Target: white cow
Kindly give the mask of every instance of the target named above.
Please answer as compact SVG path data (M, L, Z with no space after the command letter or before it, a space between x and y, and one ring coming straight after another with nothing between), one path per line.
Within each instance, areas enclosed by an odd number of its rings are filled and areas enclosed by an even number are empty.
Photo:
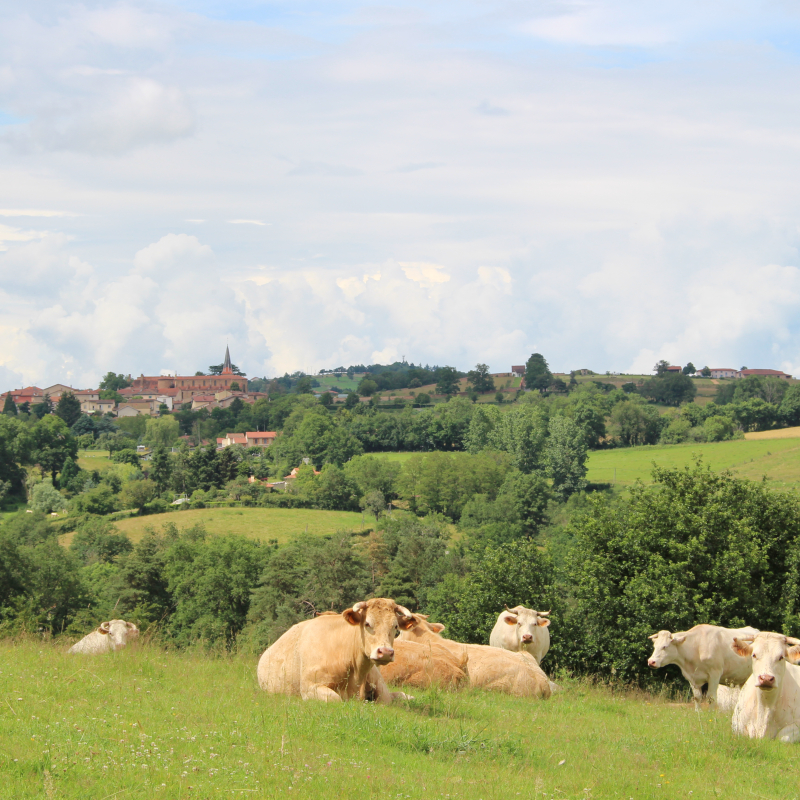
M548 627L552 621L548 618L550 611L538 611L519 605L511 609L501 612L490 635L490 646L500 648L514 652L528 652L540 665L550 646L550 638Z
M800 742L800 667L792 663L800 658L800 640L771 632L761 632L754 636L738 637L733 640L732 649L742 661L746 661L752 665L752 674L742 689L734 711L732 725L734 733L754 738L776 739L786 742Z
M138 637L139 629L134 623L121 620L111 620L105 622L70 648L68 653L81 653L88 654L103 653L124 648L129 641Z
M650 668L658 668L675 663L690 684L695 701L699 703L702 699L702 686L707 683L707 698L713 702L717 702L717 691L720 683L735 686L742 686L751 674L750 664L734 654L731 648L734 638L758 634L755 628L730 629L701 623L688 631L672 633L663 630L648 637L653 641L654 651L647 663Z

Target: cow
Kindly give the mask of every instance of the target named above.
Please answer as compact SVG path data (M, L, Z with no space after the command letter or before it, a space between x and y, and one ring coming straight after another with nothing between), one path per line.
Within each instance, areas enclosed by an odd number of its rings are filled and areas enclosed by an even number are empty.
M700 623L686 632L673 633L663 630L648 637L653 641L654 649L647 663L650 668L658 668L675 663L690 684L695 702L700 703L703 697L702 686L707 683L707 698L712 702L717 702L717 691L720 683L733 686L742 686L751 674L750 664L736 656L730 648L734 638L758 634L757 630L750 627L732 629Z
M257 676L260 687L269 692L299 696L303 699L317 699L330 702L339 702L363 695L368 676L374 697L379 703L389 704L395 699L409 699L404 693L389 691L377 667L391 663L395 656L394 643L401 630L412 625L412 613L389 598L375 598L357 603L340 614L325 614L294 625L263 653L258 663Z
M391 663L380 666L380 672L385 682L420 688L429 688L432 684L445 688L457 688L464 684L468 683L467 668L468 657L466 652L457 653L438 642L430 641L419 643L398 638L395 643L395 658Z
M761 632L754 635L734 637L731 647L738 658L749 663L752 673L741 690L733 715L732 728L735 733L753 738L777 739L784 742L800 742L800 667L792 663L800 659L800 639L789 637L773 632Z
M139 636L139 629L134 623L116 619L104 622L97 628L71 647L67 653L96 654L124 648L128 642Z
M550 638L548 627L551 621L548 617L551 611L541 612L519 605L511 609L507 608L499 615L490 635L490 646L507 650L513 652L528 652L540 665L550 646Z
M424 643L433 642L444 645L452 652L459 655L467 654L467 668L470 687L502 692L518 696L549 698L552 692L550 682L533 657L524 652L515 653L485 645L463 644L444 638L440 634L446 627L440 623L430 623L425 615L413 614L412 624L402 632L401 636L404 640Z

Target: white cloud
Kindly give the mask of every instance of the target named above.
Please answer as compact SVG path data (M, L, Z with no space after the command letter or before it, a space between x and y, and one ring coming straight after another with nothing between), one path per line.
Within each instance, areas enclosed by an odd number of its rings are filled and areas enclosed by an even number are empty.
M72 212L59 211L40 209L0 209L0 216L13 217L26 217L30 216L37 217L71 217L80 216L79 214Z
M427 288L450 281L451 276L445 271L445 268L435 264L420 262L400 262L403 271L408 279L417 283L421 286Z
M230 224L246 224L258 226L264 226L270 224L259 220L247 219L232 219L227 221Z

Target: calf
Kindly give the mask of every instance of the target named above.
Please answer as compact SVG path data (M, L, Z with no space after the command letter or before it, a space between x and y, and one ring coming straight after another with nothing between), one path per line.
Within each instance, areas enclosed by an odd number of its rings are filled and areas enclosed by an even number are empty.
M98 628L87 635L69 649L68 653L96 654L124 648L129 641L138 637L139 629L134 623L121 620L111 620L102 623Z
M394 698L407 698L403 693L390 693L377 667L391 663L395 656L394 642L400 631L412 624L411 612L387 598L375 598L355 605L340 614L326 614L294 625L261 655L257 669L258 685L270 692L300 696L304 699L316 699L337 702L361 695L368 677L376 701L390 704Z
M419 642L435 642L443 645L454 653L467 656L467 670L470 687L502 692L514 695L547 698L551 696L552 688L546 676L532 656L525 652L516 653L484 645L464 644L443 638L440 634L444 629L444 625L437 623L430 623L424 615L414 614L411 626L401 634L403 639Z
M663 630L648 637L653 641L654 650L647 663L650 668L658 668L675 663L690 684L695 701L699 703L703 698L702 686L707 683L707 698L716 703L718 686L721 682L733 686L742 686L751 674L750 664L734 654L731 647L734 638L758 634L757 630L750 627L731 629L701 623L685 632L672 633Z
M793 663L800 658L800 640L771 632L762 632L754 635L733 638L732 649L737 656L751 664L752 673L743 687L733 714L732 727L734 732L752 738L776 739L786 742L800 742L800 668Z
M500 614L490 635L490 646L507 650L513 652L528 652L540 665L550 646L550 637L548 628L550 624L549 611L541 612L518 605L512 609L508 609Z

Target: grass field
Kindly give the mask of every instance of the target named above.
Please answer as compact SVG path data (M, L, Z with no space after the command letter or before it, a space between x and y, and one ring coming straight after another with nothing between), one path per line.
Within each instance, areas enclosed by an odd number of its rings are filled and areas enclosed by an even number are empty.
M800 438L800 427L791 427L782 429L745 433L745 439L755 441L761 440L784 439L793 439Z
M344 392L355 391L359 382L363 376L360 375L353 379L350 378L346 375L336 376L329 375L323 376L314 376L314 379L320 382L320 388L325 389L329 389L335 386L339 388Z
M703 463L715 471L731 469L741 477L760 481L765 474L770 488L782 490L800 490L800 442L795 439L786 438L766 440L740 440L716 443L637 447L593 452L589 454L587 479L596 483L615 483L622 486L629 485L639 479L648 484L651 480L652 463L667 467L680 467L692 464L696 456L702 456Z
M255 674L257 657L217 658L171 652L144 645L101 656L67 656L65 643L0 641L0 759L3 797L15 798L204 800L229 797L330 799L334 798L462 798L466 800L606 800L743 797L792 799L800 797L796 773L797 748L776 742L733 738L729 717L643 694L617 692L564 680L564 690L546 702L471 691L462 694L414 690L415 699L388 707L354 701L336 705L268 695L258 689Z
M180 528L187 528L201 522L210 534L237 534L264 541L275 539L281 544L306 531L315 535L332 534L339 530L360 531L371 527L370 516L365 514L363 527L361 513L341 511L326 511L309 509L239 508L212 508L183 511L129 518L115 522L116 527L134 542L139 541L149 526L159 531L166 522L173 522ZM66 534L61 537L62 544L68 545L73 534Z
M80 450L78 453L77 465L82 469L89 471L97 470L102 471L108 468L114 464L110 459L110 453L106 450Z

